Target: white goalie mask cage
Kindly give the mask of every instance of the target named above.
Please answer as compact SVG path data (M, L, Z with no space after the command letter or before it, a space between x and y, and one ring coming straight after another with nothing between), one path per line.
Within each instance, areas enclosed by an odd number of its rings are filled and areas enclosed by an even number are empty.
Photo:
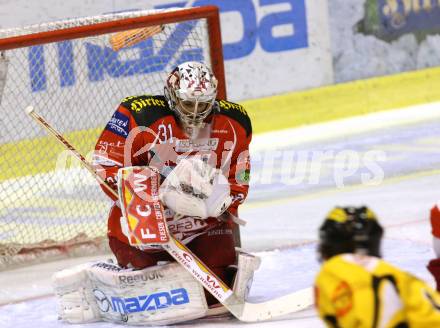
M170 106L177 114L180 120L186 125L190 127L200 127L203 123L204 119L209 115L216 98L218 81L208 66L202 63L192 61L183 63L176 67L169 75L166 82L165 90L165 94Z

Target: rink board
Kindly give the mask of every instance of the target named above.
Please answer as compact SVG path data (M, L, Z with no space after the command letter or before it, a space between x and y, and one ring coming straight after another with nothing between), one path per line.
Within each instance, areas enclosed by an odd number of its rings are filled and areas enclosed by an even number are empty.
M277 96L246 101L242 102L249 114L252 120L254 131L258 133L329 121L354 116L438 101L440 100L440 67L417 71L339 84L313 89L307 91L290 93Z

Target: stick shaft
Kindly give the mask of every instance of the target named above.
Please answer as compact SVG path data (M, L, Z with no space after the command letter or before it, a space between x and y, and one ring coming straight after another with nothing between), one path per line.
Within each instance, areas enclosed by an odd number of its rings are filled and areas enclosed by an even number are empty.
M103 186L116 197L118 197L118 193L99 175L97 174L95 170L90 163L86 160L84 156L75 149L65 138L46 121L43 117L38 114L33 110L32 110L27 113L47 131L57 139L65 148L71 152L73 156L79 160L82 164L96 179Z

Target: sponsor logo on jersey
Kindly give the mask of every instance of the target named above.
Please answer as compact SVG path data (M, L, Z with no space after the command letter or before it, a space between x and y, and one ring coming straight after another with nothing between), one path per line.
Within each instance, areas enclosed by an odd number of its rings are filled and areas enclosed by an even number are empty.
M181 152L204 151L212 151L216 150L218 146L219 140L218 138L207 138L205 139L200 139L192 140L186 139L178 140L177 139L175 148L176 152Z
M123 148L125 145L125 143L120 141L115 142L111 142L102 140L100 140L98 144L97 149L100 153L106 153L109 149L110 148L114 147L119 148Z
M115 112L115 113L112 117L108 123L106 127L106 130L110 131L120 136L125 138L128 136L129 130L129 118L123 114L119 112Z
M336 312L336 317L340 318L346 315L352 309L353 305L353 293L349 285L344 280L335 288L331 296L331 300Z
M218 102L220 107L226 110L231 110L231 109L240 111L243 115L248 116L248 115L243 106L223 100L221 100Z
M232 235L232 229L214 229L216 230L212 230L208 231L208 236L225 235Z
M237 173L236 178L237 182L239 183L248 184L250 180L250 170L248 169L242 171Z
M112 311L122 314L151 311L161 310L175 306L190 303L189 296L187 290L182 288L167 291L154 293L147 295L125 298L113 296L111 298L111 307Z
M196 217L187 216L182 218L178 220L171 220L167 221L167 224L169 229L173 234L182 233L186 233L191 232L198 231L207 226L206 220L201 219Z
M224 129L218 130L219 129L216 129L212 130L212 133L219 134L227 134L228 132L229 131Z
M157 106L162 107L166 107L166 104L164 100L151 97L147 98L138 98L134 100L130 103L130 105L129 109L136 112L140 112L143 108L148 107L152 107ZM130 100L130 98L136 98L134 97L128 97L123 100L123 101Z

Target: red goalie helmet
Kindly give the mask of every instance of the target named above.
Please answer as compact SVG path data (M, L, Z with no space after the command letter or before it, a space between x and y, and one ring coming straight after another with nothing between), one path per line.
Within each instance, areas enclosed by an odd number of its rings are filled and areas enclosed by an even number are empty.
M217 80L209 68L205 64L197 62L185 62L176 67L169 75L167 79L164 94L168 101L170 106L177 114L180 120L189 127L198 127L202 125L204 120L210 113L216 97L217 91Z

